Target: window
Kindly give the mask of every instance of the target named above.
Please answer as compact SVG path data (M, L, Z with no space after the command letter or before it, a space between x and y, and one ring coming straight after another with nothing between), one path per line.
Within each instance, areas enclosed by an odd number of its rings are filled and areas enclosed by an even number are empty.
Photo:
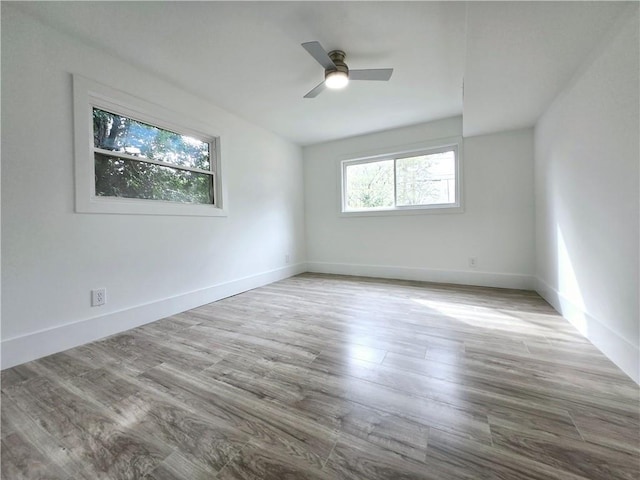
M219 137L204 133L209 127L199 128L192 120L158 106L74 75L74 96L76 147L76 211L92 213L118 213L223 216L220 174Z
M341 162L342 192L342 213L436 210L461 211L459 144L454 144L416 151L350 160Z
M208 142L143 123L128 117L93 107L93 129L95 172L95 192L96 196L135 198L190 203L215 204L214 185L214 174L211 169L210 158L215 142Z

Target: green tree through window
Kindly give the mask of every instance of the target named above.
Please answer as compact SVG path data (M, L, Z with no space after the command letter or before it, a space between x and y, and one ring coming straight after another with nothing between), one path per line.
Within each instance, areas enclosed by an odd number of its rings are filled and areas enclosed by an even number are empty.
M185 203L214 203L214 178L211 169L210 143L141 122L125 116L93 107L93 127L96 195L100 196L134 198Z
M456 150L452 149L413 156L370 161L361 161L345 162L343 171L344 191L344 210L392 209L398 207L407 207L455 204L457 200L456 181Z

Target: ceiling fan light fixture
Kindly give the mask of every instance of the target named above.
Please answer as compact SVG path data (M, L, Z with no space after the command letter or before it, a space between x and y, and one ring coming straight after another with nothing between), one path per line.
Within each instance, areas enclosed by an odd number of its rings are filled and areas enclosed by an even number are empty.
M333 71L326 74L325 80L325 84L327 88L334 89L340 89L346 87L349 81L347 73L342 71Z
M314 98L327 88L332 89L340 89L346 87L350 80L357 81L367 80L370 81L389 81L394 70L390 68L378 69L366 69L350 70L344 60L346 56L343 50L333 50L327 53L320 43L316 41L303 43L302 46L320 65L324 67L324 80L305 95L303 98Z

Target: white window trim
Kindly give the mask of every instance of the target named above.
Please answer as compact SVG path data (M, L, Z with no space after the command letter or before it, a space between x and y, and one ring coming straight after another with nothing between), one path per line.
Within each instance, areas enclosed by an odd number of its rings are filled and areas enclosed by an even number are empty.
M209 216L227 216L226 190L224 183L220 136L212 133L213 129L181 114L171 111L160 106L98 83L78 75L73 75L75 164L75 209L77 213ZM95 195L95 172L92 111L94 107L130 117L161 128L190 136L211 143L211 160L214 183L215 204L193 204L152 200L99 196Z
M338 171L338 192L339 196L338 203L339 208L338 215L342 217L369 216L419 215L428 214L440 214L463 213L463 140L461 136L444 138L402 146L390 147L374 151L354 153L338 159L337 163ZM456 152L456 202L452 204L444 204L384 207L362 210L350 210L346 208L346 167L350 165L398 159L451 150L453 148Z

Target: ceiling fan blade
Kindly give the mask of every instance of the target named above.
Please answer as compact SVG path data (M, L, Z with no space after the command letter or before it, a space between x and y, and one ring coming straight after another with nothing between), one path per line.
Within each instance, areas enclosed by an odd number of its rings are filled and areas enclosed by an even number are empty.
M326 69L337 69L334 63L319 42L314 41L312 42L307 42L302 44L303 48L305 48L312 57Z
M349 72L349 80L358 80L381 81L388 81L391 77L393 72L393 68L388 68L384 69L373 69L351 70Z
M320 94L321 92L325 90L326 86L325 82L323 81L306 94L303 98L313 98Z

